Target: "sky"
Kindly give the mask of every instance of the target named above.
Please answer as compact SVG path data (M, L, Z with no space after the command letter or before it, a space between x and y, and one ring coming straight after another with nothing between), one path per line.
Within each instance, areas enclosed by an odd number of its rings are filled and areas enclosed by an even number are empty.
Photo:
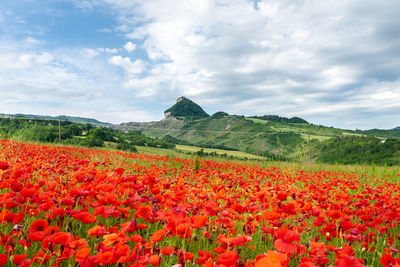
M220 111L241 115L278 115L288 117L298 116L312 123L348 129L394 128L400 125L400 0L144 0L29 0L7 1L0 0L0 113L21 113L45 115L67 115L95 118L102 121L114 123L161 120L166 109L175 103L177 98L184 96L194 101L210 114Z

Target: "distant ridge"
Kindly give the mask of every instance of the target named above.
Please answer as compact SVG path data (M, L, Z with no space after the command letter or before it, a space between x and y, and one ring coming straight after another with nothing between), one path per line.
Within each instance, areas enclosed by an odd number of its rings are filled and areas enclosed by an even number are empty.
M20 117L24 117L32 119L56 120L65 121L69 121L75 123L84 124L89 123L96 126L109 126L113 125L111 123L103 122L91 118L77 117L63 115L55 116L40 115L26 114L0 114L0 117L7 118Z
M210 115L205 112L199 105L195 103L191 100L185 97L181 97L177 99L176 104L175 104L164 112L164 120L168 119L169 117L173 117L178 119L191 120L196 120L206 118L210 116Z
M309 123L305 120L301 118L297 117L288 118L279 116L277 115L266 115L262 116L250 116L249 118L261 119L262 120L278 122L287 123L304 123L308 124Z
M279 160L288 160L298 162L312 162L317 161L327 163L357 164L362 163L388 164L389 165L400 164L400 127L390 130L373 129L369 130L349 130L313 124L299 117L293 117L289 118L277 115L250 116L234 115L219 111L210 116L197 104L185 97L180 97L173 106L165 110L164 119L160 121L146 122L130 122L112 126L112 128L128 132L132 130L140 131L145 135L174 143L178 146L191 145L197 147L230 150L236 150Z

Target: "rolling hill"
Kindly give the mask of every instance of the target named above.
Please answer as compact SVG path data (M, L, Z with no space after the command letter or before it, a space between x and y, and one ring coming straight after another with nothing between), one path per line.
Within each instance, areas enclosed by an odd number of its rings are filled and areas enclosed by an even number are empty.
M133 129L141 131L147 136L161 138L169 142L182 145L192 145L207 148L234 150L285 160L299 161L303 162L321 160L332 162L333 159L325 154L332 152L334 146L342 146L343 150L335 151L338 161L343 153L351 153L351 149L359 151L354 145L358 143L363 144L364 158L366 153L372 153L369 147L378 152L367 158L371 161L380 156L380 151L386 149L381 143L388 138L395 139L400 139L400 130L380 130L376 129L365 131L354 131L312 124L299 117L287 118L274 115L254 116L248 117L228 114L221 111L210 116L199 106L189 99L181 97L175 105L165 111L163 120L155 122L131 122L113 126L113 128L125 131ZM357 156L345 161L357 163ZM364 138L373 138L377 141L365 141ZM393 163L392 155L386 155ZM353 138L351 142L347 142L348 138Z
M75 123L84 124L88 123L97 126L109 126L113 125L111 123L103 122L91 118L77 117L61 115L57 116L38 115L28 114L0 114L0 117L7 118L24 118L35 119L50 120L54 120L67 121Z
M181 97L177 99L176 104L175 104L164 112L164 119L166 119L171 116L175 118L187 120L185 121L191 121L205 118L209 117L209 114L208 114L198 105L189 99L184 97Z

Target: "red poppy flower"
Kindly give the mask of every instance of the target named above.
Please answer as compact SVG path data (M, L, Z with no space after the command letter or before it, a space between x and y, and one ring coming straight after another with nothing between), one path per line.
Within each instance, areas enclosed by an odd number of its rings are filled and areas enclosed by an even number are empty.
M185 252L184 255L184 257L183 257L185 261L190 261L194 258L194 254L190 252Z
M130 248L127 244L123 244L122 242L118 244L117 245L115 251L115 256L118 258L130 256L129 255L131 251Z
M281 201L285 201L287 198L288 194L285 192L280 192L277 194L277 198Z
M213 251L218 254L221 254L226 252L226 250L223 246L219 246L215 248L214 247Z
M81 260L86 258L90 256L91 248L89 247L85 247L87 248L83 248L79 250L79 251L75 253L75 257Z
M88 235L91 236L101 236L106 234L106 231L104 226L101 226L97 225L92 228L88 230Z
M103 244L108 247L109 246L110 246L121 241L125 242L125 241L129 240L129 238L125 233L121 232L122 233L113 233L108 235L104 235L103 238L104 239Z
M12 256L13 258L13 263L17 265L19 265L29 256L27 255L14 255Z
M380 263L385 267L390 267L396 264L399 264L399 259L393 258L391 254L387 253L386 253L382 255L380 259Z
M148 225L144 224L138 224L135 226L139 229L144 229L148 228Z
M339 256L338 257L335 261L335 266L340 267L365 267L365 265L361 263L363 262L363 261L354 257L344 254ZM393 265L389 265L387 266L391 266ZM384 267L386 267L385 264Z
M34 221L31 225L28 231L29 232L31 233L40 231L41 232L45 232L49 224L47 221L48 220L41 219L37 219L39 220Z
M334 220L338 220L342 217L342 213L341 212L337 210L335 210L327 212L328 217L332 218Z
M83 222L84 223L88 224L96 222L96 217L91 214L88 212L81 212L72 216L76 219Z
M149 206L140 206L136 212L135 214L135 218L142 218L146 219L150 217L152 210L153 209Z
M51 236L54 243L67 245L68 244L73 240L74 240L74 238L72 234L68 232L56 232Z
M37 232L32 232L27 235L27 238L31 240L36 242L41 241L45 238L45 233L41 231L35 231Z
M161 229L161 230L156 231L150 238L150 241L154 242L158 242L162 240L167 232Z
M37 192L37 190L35 189L29 188L25 188L21 190L20 193L22 196L26 197L30 197L34 196Z
M287 258L286 254L284 254L274 251L268 251L267 253L258 259L257 259L255 264L254 267L267 267L271 266L276 267L281 267L286 266L287 262Z
M144 241L144 240L141 235L137 234L136 235L132 235L129 239L130 241L135 242L140 242Z
M200 265L201 264L205 264L208 259L213 259L213 255L212 253L208 251L204 251L200 249L198 251L198 257L196 261L196 263Z
M189 238L191 236L192 232L192 230L190 224L186 224L188 223L184 224L179 224L176 230L179 237L182 238Z
M46 231L45 229L45 234L48 235L53 235L53 234L58 232L60 231L59 227L51 225L52 226L47 227Z
M313 225L314 227L318 227L324 224L325 222L326 224L326 219L325 221L324 217L319 216L314 220Z
M220 264L227 266L236 266L236 265L238 258L238 253L237 255L236 251L227 251L219 256L217 260L217 263Z
M5 254L0 254L0 266L2 266L6 264L8 260L8 256Z
M150 255L149 262L149 263L153 265L154 266L159 266L161 262L161 258L157 255L152 255L151 257Z
M10 167L8 163L0 161L0 170L6 170Z
M123 168L116 168L118 169L114 169L114 171L117 175L122 176L122 175L125 171L125 169Z
M200 228L206 225L208 220L208 217L203 215L195 215L197 216L193 216L192 219L193 222L192 225L193 228L196 229Z
M296 232L291 230L283 229L282 228L277 231L275 235L276 239L274 243L274 247L280 252L282 252L290 254L296 251L297 251L297 245L300 241L300 235Z
M113 261L114 254L110 251L106 251L106 252L100 254L100 259L101 265L108 265L112 263Z
M23 189L23 185L17 181L15 181L11 184L11 188L14 192L18 192L22 190Z
M169 256L174 253L174 248L171 246L168 246L161 248L161 252L160 250L161 255Z

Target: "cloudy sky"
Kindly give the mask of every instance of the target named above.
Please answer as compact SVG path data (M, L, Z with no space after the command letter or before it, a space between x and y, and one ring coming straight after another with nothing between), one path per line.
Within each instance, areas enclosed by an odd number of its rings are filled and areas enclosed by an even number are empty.
M202 106L210 114L220 110L233 114L252 115L275 114L288 117L299 116L313 123L350 129L393 128L400 125L400 2L395 0L151 0L19 0L15 1L0 1L0 113L19 113L84 116L115 123L134 121L160 120L165 109L172 105L179 96L186 96Z

